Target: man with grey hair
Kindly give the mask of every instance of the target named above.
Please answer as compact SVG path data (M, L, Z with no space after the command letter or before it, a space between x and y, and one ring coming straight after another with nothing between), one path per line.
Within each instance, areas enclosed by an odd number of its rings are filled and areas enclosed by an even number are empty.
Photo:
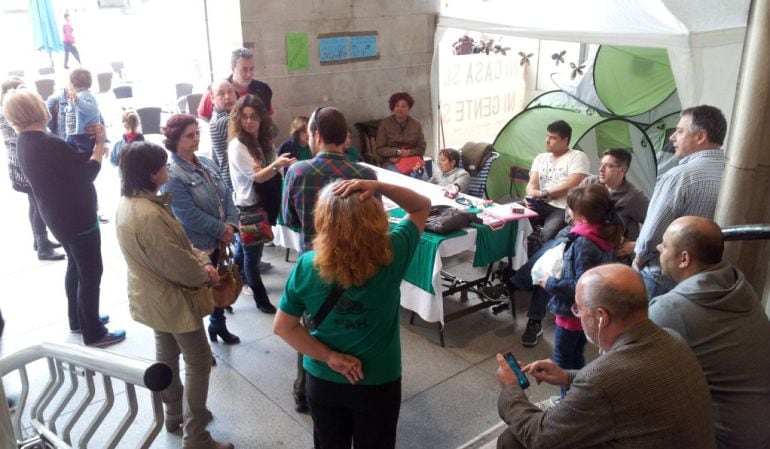
M253 79L255 68L254 56L252 51L246 48L236 48L231 55L231 66L232 74L225 79L232 84L238 97L248 94L256 95L261 100L272 116L274 111L272 105L272 90L267 84L259 80ZM207 91L201 101L197 110L199 117L207 121L211 119L213 111L212 95L212 91Z
M705 378L696 358L686 343L676 336L656 326L647 316L647 296L641 277L630 267L620 264L607 264L588 270L578 281L573 315L579 317L587 339L600 348L601 356L580 370L563 370L550 360L540 360L525 365L521 371L541 381L567 388L567 394L559 403L544 411L530 402L502 355L497 355L499 366L497 377L503 387L498 403L499 415L509 426L498 440L498 448L600 448L621 447L716 448L709 393Z
M724 245L720 227L712 220L700 217L687 216L677 219L668 227L658 248L662 272L679 284L666 294L653 298L649 309L650 319L660 326L672 329L682 335L691 347L701 365L710 389L718 448L724 449L757 449L770 447L770 378L770 323L757 295L741 271L722 259Z
M661 272L659 257L657 246L661 242L664 231L675 218L689 215L713 218L725 163L722 147L727 128L726 119L719 109L713 106L701 105L683 110L675 131L670 140L675 148L675 156L680 159L679 164L661 176L657 183L651 199L646 218L636 241L634 267L638 269L642 275L650 299L669 291L676 284Z

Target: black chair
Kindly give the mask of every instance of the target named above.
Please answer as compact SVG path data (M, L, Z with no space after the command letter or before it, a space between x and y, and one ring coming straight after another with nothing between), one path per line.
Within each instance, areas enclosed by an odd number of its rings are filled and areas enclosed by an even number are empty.
M113 76L113 72L103 72L97 74L97 80L99 88L97 93L103 93L108 92L111 88L112 80Z
M193 88L193 84L189 83L178 83L175 85L176 93L176 98L184 97L188 95L192 94Z
M382 164L382 158L375 152L376 146L376 135L381 119L377 119L364 122L359 122L354 125L359 133L361 149L361 154L365 162L379 166Z
M187 113L192 115L198 118L198 114L197 110L203 96L200 92L195 94L190 94L186 96L187 109Z
M143 107L135 110L140 119L142 131L143 134L161 134L161 107Z
M132 86L119 86L115 88L114 87L113 92L114 94L117 99L121 99L132 98L133 96L133 91Z
M44 75L50 75L55 73L55 69L52 67L42 67L44 68L39 68L38 71L39 75L43 76Z
M43 99L46 99L54 93L55 83L54 79L44 78L46 79L39 79L35 81L36 90Z
M26 75L25 74L24 70L11 70L8 72L8 76L11 77L17 77L22 78Z

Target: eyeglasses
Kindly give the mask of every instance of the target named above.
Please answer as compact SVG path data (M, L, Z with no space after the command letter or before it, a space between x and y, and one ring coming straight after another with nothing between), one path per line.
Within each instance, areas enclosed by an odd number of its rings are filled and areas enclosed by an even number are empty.
M578 306L576 302L574 303L573 303L571 307L571 311L574 316L578 318L580 318L583 312Z
M608 163L602 163L604 164L600 164L599 167L600 170L604 168L616 168L620 167L620 165Z
M244 114L240 117L242 121L247 121L249 120L257 122L260 121L260 118L258 114L252 114L250 115Z
M311 115L308 121L308 126L307 130L309 134L312 134L316 132L318 127L316 118L318 114L321 110L325 108L326 107L321 106L321 107L316 108L312 114Z

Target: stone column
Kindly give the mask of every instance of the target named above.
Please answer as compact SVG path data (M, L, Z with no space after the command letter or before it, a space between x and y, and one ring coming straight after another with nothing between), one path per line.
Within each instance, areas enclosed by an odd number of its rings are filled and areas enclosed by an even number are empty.
M770 1L753 1L751 6L736 100L730 127L730 137L727 147L727 162L721 188L715 219L722 226L745 224L770 223L770 60L767 56L770 52ZM767 301L770 294L770 241L727 242L725 253L726 258L741 269L762 298L768 312L770 308Z

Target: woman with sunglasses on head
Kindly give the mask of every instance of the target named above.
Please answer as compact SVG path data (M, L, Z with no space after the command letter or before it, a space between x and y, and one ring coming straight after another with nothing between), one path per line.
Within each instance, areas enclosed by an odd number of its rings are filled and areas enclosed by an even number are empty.
M352 443L356 449L387 449L395 447L397 424L401 400L401 354L399 330L400 284L418 244L430 209L430 200L410 189L371 180L334 181L319 192L314 213L315 236L311 250L300 255L287 282L274 323L274 331L297 351L304 354L303 365L306 372L306 394L314 425L315 448L350 448ZM407 212L407 216L391 231L379 194L386 196ZM307 313L310 331L299 323L302 313Z
M174 114L168 120L164 129L166 149L171 152L171 160L169 172L169 181L161 189L162 193L172 192L171 205L174 214L180 222L194 247L206 252L213 263L217 263L221 245L231 243L238 228L238 216L230 193L220 175L217 165L209 158L196 155L200 140L200 133L197 120L194 116L187 114ZM229 332L226 326L225 308L216 307L209 318L208 334L211 341L216 341L219 336L227 345L240 343L239 337Z
M219 282L219 276L208 255L192 246L189 238L169 207L170 194L158 195L160 189L169 179L166 149L149 142L132 142L122 149L120 162L121 180L121 197L116 217L118 241L127 263L129 308L133 319L153 329L155 336L156 359L168 365L172 371L172 384L161 393L165 409L165 429L171 433L183 427L182 448L187 449L233 449L233 444L214 441L205 427L213 416L206 406L212 357L200 319L210 313L213 307L212 293L209 287ZM185 361L185 385L180 380L179 360L180 353Z
M266 213L271 225L275 225L277 216L280 210L282 173L284 168L294 163L296 159L287 154L276 156L272 143L272 120L267 109L257 96L245 95L239 99L230 114L228 155L231 178L235 195L235 203L244 222L243 216ZM262 257L264 242L255 242L245 241L242 234L236 245L236 260L243 260L241 265L246 277L246 282L253 292L257 308L264 313L273 314L276 310L270 301L260 275L258 267Z

